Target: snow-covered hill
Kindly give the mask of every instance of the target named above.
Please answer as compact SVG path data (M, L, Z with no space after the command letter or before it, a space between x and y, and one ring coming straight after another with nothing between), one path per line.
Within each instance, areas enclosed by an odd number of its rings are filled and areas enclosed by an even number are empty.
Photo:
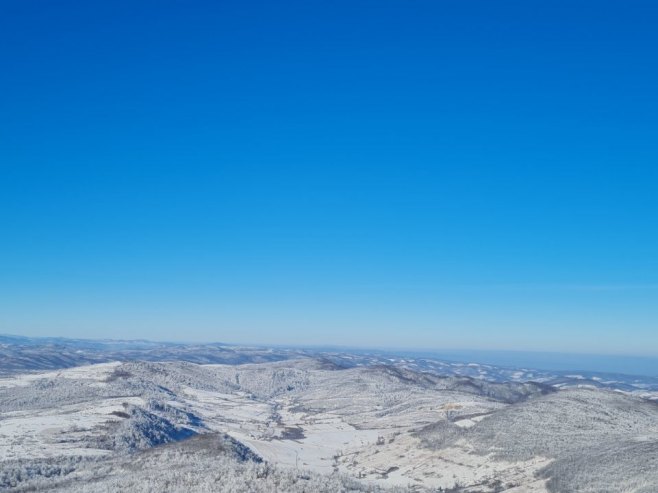
M0 379L0 489L27 491L367 491L396 488L407 491L501 492L658 491L658 405L625 392L602 389L559 389L546 384L525 382L498 382L467 376L417 371L408 367L411 363L342 364L338 358L304 356L277 361L236 365L142 361L110 362L39 373L16 374Z
M455 360L454 357L466 358L467 354L461 353L453 355L453 359L444 359L429 353L396 353L368 350L289 348L248 347L217 343L207 344L187 344L166 342L68 339L64 338L33 338L18 336L0 335L0 376L65 368L107 362L150 361L154 362L171 361L181 361L202 364L239 364L268 362L304 358L310 358L323 361L327 367L346 368L369 366L387 366L444 376L462 376L489 382L532 382L560 388L595 388L620 390L658 401L658 377L647 375L633 375L580 370L550 371L534 367L500 366L478 362L476 352L471 355L474 359ZM654 363L653 375L658 374L658 359ZM645 369L651 367L645 358L642 362Z

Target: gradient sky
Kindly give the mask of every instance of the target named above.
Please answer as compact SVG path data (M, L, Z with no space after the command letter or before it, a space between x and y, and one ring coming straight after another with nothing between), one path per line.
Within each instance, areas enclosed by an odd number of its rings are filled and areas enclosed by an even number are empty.
M653 1L351 1L327 2L174 1L87 2L5 0L0 11L0 332L33 335L425 348L513 349L658 355L658 4Z

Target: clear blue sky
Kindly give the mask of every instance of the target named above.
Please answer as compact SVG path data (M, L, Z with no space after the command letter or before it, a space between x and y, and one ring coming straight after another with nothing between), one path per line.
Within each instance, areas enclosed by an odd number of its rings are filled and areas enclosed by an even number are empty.
M66 2L6 0L0 8L0 332L16 334L433 348L523 349L658 355L658 4L653 1L455 1L220 2Z

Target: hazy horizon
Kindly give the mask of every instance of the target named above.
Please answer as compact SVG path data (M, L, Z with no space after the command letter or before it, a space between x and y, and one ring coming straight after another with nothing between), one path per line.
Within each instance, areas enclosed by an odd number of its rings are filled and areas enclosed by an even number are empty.
M658 377L658 355L613 353L606 354L526 350L490 349L438 347L372 346L355 346L319 344L313 345L290 342L264 343L253 342L209 340L201 341L179 339L175 340L95 338L70 338L59 336L30 336L0 333L0 337L22 337L39 340L76 340L92 342L145 343L191 345L205 345L220 344L229 346L270 348L305 349L334 352L379 353L398 357L429 358L439 358L449 361L468 363L490 364L502 367L560 371L592 371L602 373L614 373Z

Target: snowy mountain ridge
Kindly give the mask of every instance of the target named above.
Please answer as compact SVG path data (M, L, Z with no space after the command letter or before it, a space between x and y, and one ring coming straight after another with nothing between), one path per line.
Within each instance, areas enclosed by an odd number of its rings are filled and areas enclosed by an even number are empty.
M472 493L573 492L594 493L632 491L646 493L658 490L658 404L631 392L592 387L565 388L543 382L486 380L481 372L491 373L491 368L474 364L453 364L411 359L383 362L382 356L329 353L313 356L295 351L286 359L282 350L275 350L276 361L235 364L201 364L184 361L115 361L41 372L16 373L0 378L0 489L11 491L255 491L423 491ZM246 357L263 358L264 349L231 349ZM432 371L418 371L413 365L439 365ZM467 369L478 376L458 374Z

